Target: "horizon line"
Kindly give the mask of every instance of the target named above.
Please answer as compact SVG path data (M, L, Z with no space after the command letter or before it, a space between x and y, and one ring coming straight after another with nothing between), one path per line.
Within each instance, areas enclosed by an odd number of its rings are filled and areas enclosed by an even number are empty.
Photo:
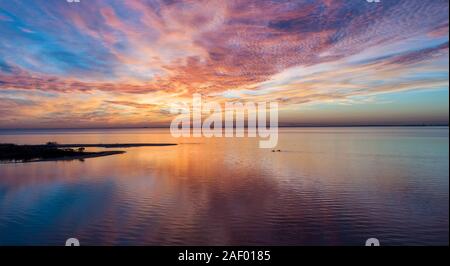
M279 128L325 128L350 127L348 128L355 127L449 127L449 123L444 123L440 124L436 123L437 124L369 124L363 125L365 124L357 125L283 125L277 127ZM81 130L104 129L169 129L169 126L132 126L128 127L124 126L125 127L74 127L60 128L44 127L32 128L34 127L26 128L0 128L0 130ZM223 129L227 127L222 127ZM233 127L234 129L238 127ZM246 129L246 127L243 128Z

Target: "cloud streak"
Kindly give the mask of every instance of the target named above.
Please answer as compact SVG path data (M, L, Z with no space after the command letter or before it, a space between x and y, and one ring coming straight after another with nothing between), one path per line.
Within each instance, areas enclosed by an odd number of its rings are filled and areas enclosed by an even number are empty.
M83 1L78 4L69 4L63 0L38 1L1 1L0 6L0 36L8 36L0 39L0 91L22 91L16 95L25 101L32 97L36 105L50 108L33 116L33 121L19 113L12 115L5 114L0 126L9 127L19 122L23 125L37 125L64 113L64 119L76 121L80 124L113 123L126 124L131 115L135 124L160 123L170 118L155 110L165 108L170 102L189 98L194 93L200 93L220 102L231 98L243 100L279 100L290 113L288 117L295 116L299 104L353 102L353 97L373 98L382 93L397 93L414 90L441 90L443 94L448 93L448 1L438 0L429 2L410 0L387 1L377 4L360 1L321 0L313 1L234 0L184 1L133 0L127 1ZM84 107L75 111L69 95L75 95L83 100ZM2 99L0 112L5 113L11 101ZM39 96L39 92L55 93L59 96L51 99ZM436 114L448 121L448 113ZM123 107L133 107L134 111L124 111ZM33 110L33 104L23 109Z

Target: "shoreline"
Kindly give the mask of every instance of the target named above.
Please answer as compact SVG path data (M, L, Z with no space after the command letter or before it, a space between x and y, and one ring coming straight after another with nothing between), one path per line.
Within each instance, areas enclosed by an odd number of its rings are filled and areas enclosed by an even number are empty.
M171 146L175 146L179 144L171 143L115 143L113 144L55 144L55 147L62 148L76 148L80 147L93 148L91 147L100 148L121 148L142 147L152 147ZM32 146L34 145L29 145ZM35 145L38 146L40 145Z
M18 161L10 160L0 160L0 164L12 164L27 163L38 162L59 161L65 161L82 160L90 158L93 158L109 156L127 153L124 151L106 151L104 152L86 152L86 154L80 155L69 156L65 156L50 158L37 159L27 160L16 160Z
M92 148L117 148L148 147L155 146L159 147L164 146L173 146L178 145L173 143L126 143L104 144L60 144L53 142L48 142L47 144L39 145L21 145L5 143L0 143L0 164L36 162L47 161L60 161L77 160L123 154L127 151L85 151L85 147Z

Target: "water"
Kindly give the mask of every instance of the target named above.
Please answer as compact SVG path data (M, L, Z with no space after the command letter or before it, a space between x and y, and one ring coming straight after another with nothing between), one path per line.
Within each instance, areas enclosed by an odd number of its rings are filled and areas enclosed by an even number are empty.
M449 127L435 128L383 128L289 128L280 130L278 153L258 148L258 139L240 138L200 138L172 139L167 129L77 130L0 130L0 142L29 143L41 144L50 141L65 143L177 142L179 146L128 148L126 154L77 161L39 162L20 164L0 164L0 245L63 245L68 237L77 237L83 245L363 245L367 238L377 237L383 245L449 245Z

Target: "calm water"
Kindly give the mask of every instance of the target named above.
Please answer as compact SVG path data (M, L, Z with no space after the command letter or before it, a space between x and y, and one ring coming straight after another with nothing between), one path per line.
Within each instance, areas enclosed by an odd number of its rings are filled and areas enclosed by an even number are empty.
M25 131L0 131L0 142L29 143L44 143L48 141L63 143L176 142L179 146L129 148L126 154L78 161L42 162L19 164L0 164L0 245L63 245L67 238L76 237L84 245L363 245L367 238L376 237L385 245L449 245L449 128L293 128L281 130L279 144L280 154L258 148L258 139L228 139L212 138L172 139L165 129Z

